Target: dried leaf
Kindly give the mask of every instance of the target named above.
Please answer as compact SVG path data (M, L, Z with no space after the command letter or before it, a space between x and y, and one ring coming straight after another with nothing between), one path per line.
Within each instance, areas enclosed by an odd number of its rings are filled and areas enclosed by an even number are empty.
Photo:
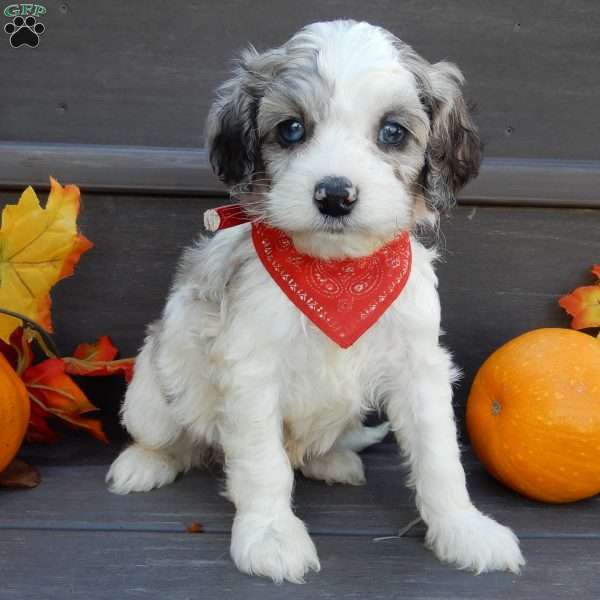
M33 467L19 459L14 459L4 471L0 472L0 486L16 488L35 488L40 482L40 476L38 471Z
M55 409L74 414L82 414L96 410L83 392L65 372L65 365L61 359L51 358L43 361L27 369L23 374L23 379L29 391L42 399L47 409Z
M600 279L600 264L598 265L594 265L591 270L594 275Z
M31 365L33 358L33 353L30 345L25 335L22 327L19 327L11 333L9 344L0 338L0 353L3 354L11 366L19 375L27 368Z
M40 441L55 441L55 434L48 439L47 417L52 416L58 417L73 427L84 429L89 431L91 435L103 442L108 443L100 420L82 417L86 413L97 410L77 385L66 372L66 366L62 359L51 358L27 369L22 376L33 404L37 405L37 409L35 416L37 423L31 422L34 430L28 438L36 437Z
M575 329L580 329L600 327L600 285L595 285L591 286L583 286L576 289L571 293L562 297L559 301L559 305L569 314L573 317L571 327Z
M51 189L45 209L41 207L34 191L30 186L22 194L17 204L5 206L2 213L2 226L0 230L0 306L21 313L41 325L48 331L52 331L50 312L51 303L49 292L56 282L71 275L81 255L92 247L92 243L77 231L77 220L80 205L79 190L76 186L63 187L51 177ZM6 315L0 315L0 338L8 342L11 334L20 324L20 320Z
M117 348L113 345L109 336L104 335L99 338L97 342L93 343L82 343L77 346L73 354L74 358L86 361L109 361L114 360L118 353Z
M198 522L194 521L193 520L186 528L186 532L188 533L195 534L202 533L204 532L204 528L202 524Z
M32 401L29 425L26 435L26 441L34 443L54 443L58 441L60 437L49 427L47 419L52 415L35 402Z
M76 349L73 357L65 357L62 359L66 366L66 372L73 375L100 376L118 374L123 374L128 382L131 380L133 372L134 358L119 359L115 360L118 350L112 343L108 336L102 336L95 344L80 344Z

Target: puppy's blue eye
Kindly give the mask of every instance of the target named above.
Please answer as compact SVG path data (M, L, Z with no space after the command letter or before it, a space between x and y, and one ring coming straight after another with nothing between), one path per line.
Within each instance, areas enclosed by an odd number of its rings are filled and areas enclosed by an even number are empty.
M303 140L305 136L305 129L303 123L296 119L289 119L279 124L277 128L280 142L285 145L297 144Z
M407 132L406 128L394 121L389 120L384 122L378 134L378 142L385 145L398 145L405 139Z

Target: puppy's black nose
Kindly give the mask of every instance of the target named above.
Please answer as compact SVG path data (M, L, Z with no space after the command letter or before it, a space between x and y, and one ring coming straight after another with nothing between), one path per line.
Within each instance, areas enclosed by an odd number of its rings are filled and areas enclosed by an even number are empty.
M329 176L324 178L316 184L314 192L314 200L319 210L322 214L334 217L341 217L350 213L356 204L357 198L357 191L350 180L345 177Z

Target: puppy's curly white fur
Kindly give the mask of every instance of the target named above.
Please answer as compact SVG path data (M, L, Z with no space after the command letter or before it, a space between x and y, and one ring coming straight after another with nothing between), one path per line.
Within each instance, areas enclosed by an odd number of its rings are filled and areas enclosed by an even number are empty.
M439 344L440 308L433 265L436 255L412 236L413 266L406 288L379 320L350 349L342 350L308 321L272 281L253 249L249 226L242 225L202 239L184 255L161 319L151 326L121 413L134 442L113 464L107 478L114 492L144 491L171 482L178 473L202 462L203 451L214 446L224 456L228 495L236 507L230 554L241 571L297 582L319 565L315 546L291 506L294 467L328 482L364 483L364 472L357 451L383 437L387 430L365 428L360 420L368 410L384 409L409 465L418 508L428 528L426 542L441 559L478 572L494 569L518 571L523 562L515 534L479 512L470 501L460 460L452 403L452 383L457 375L447 351ZM478 172L481 146L461 93L462 75L455 65L445 62L430 64L389 32L365 23L337 21L307 26L279 48L262 53L249 49L242 57L233 77L221 87L208 119L208 140L212 165L253 217L286 231L299 251L323 258L368 256L402 230L415 231L422 222L434 223L439 213L453 204L456 191ZM352 206L339 193L328 198L322 189L333 182L347 190Z

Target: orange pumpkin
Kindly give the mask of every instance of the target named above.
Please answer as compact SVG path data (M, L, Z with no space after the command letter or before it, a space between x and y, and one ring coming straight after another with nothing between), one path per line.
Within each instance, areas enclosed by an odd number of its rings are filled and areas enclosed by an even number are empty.
M0 472L4 470L13 459L20 447L27 429L30 415L30 403L25 385L17 374L1 353L0 356Z
M491 474L506 485L532 499L557 503L575 501L600 493L600 341L589 335L566 329L539 329L517 337L500 348L487 359L475 377L467 404L467 427L474 451Z

